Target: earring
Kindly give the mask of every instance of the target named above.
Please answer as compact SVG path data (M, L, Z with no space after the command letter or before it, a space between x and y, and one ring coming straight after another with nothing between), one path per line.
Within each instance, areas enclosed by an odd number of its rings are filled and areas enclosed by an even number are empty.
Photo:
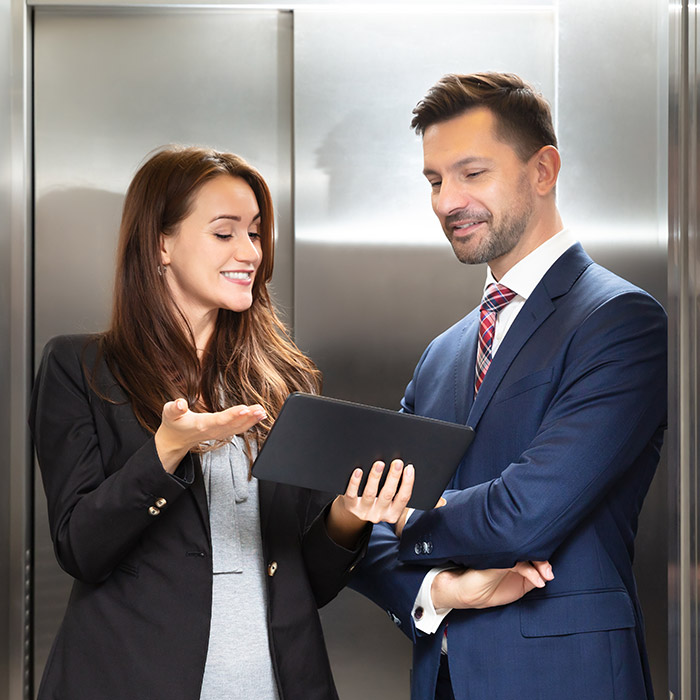
M159 264L157 267L157 271L159 276L163 276L164 274L167 270L167 265L163 265Z

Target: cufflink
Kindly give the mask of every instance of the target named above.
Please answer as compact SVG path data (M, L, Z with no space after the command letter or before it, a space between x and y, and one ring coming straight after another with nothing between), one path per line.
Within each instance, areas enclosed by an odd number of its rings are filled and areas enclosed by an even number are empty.
M420 606L417 606L413 612L413 616L415 620L419 621L423 616L424 612L424 608Z
M155 501L155 506L158 508L163 508L167 503L166 499L161 497Z
M156 516L160 514L160 510L154 506L150 506L148 509L149 514L152 516Z
M278 569L278 565L276 561L273 561L269 563L267 570L268 576L273 577Z

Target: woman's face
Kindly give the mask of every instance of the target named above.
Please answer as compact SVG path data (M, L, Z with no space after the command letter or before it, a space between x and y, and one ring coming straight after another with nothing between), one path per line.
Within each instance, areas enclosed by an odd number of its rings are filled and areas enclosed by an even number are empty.
M195 330L202 322L213 321L219 308L240 312L247 310L253 302L252 292L254 279L262 258L261 242L259 233L260 213L254 192L243 179L222 174L206 182L196 194L190 214L181 222L175 234L162 237L161 261L167 268L164 273L174 300Z

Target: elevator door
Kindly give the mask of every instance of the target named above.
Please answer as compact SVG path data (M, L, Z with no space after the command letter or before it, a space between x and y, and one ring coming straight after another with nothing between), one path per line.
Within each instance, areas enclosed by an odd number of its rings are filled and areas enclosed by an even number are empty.
M291 35L291 13L274 11L186 10L57 10L37 8L35 18L35 346L37 358L47 340L55 334L94 332L105 328L109 314L115 249L122 201L128 183L146 154L162 144L176 143L206 145L240 154L262 172L271 188L279 217L275 286L277 300L285 310L291 306ZM37 478L35 530L34 641L36 684L63 613L71 581L55 563L47 528L45 503L41 484Z

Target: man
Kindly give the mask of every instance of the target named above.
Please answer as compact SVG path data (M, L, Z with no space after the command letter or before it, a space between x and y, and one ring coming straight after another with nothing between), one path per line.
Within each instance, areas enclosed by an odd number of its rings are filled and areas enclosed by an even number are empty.
M592 262L562 222L554 199L560 159L547 101L515 75L488 73L443 77L416 107L412 125L423 138L425 175L431 187L432 206L459 260L469 264L488 263L484 303L429 344L401 401L404 411L473 426L476 438L452 479L444 507L410 514L403 531L377 525L353 586L385 608L414 643L412 699L476 700L635 700L653 697L646 656L642 618L632 571L633 545L639 511L658 462L666 417L666 315L651 296ZM509 568L518 562L550 561L555 578L511 604L485 608L467 582L468 569Z

